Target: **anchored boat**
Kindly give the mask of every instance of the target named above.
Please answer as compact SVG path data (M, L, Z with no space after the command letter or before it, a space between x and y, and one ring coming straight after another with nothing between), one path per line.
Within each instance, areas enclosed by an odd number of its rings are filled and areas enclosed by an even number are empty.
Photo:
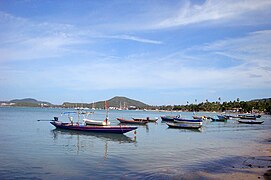
M121 123L130 124L134 124L145 125L149 122L145 120L137 120L131 119L133 120L128 120L121 118L115 118Z
M132 118L133 120L138 121L142 121L153 122L157 122L158 120L158 118L153 118L148 117L144 118Z
M162 121L174 121L174 118L178 117L176 116L161 116Z
M84 114L86 113L82 113L79 109L76 113L78 114L78 122L76 123L73 122L73 118L70 115L70 113L68 113L70 121L69 123L66 123L59 121L57 117L54 117L54 120L50 122L53 125L57 128L62 129L69 130L73 130L86 132L90 132L109 133L114 133L121 134L126 133L130 131L135 130L138 128L134 126L111 126L109 125L108 114L108 105L105 101L106 117L104 121L97 122L99 121L87 121L92 123L90 124L84 123L86 124L80 124L80 118L79 120L80 114ZM103 122L105 123L105 125L101 125L98 123Z
M133 126L109 126L111 125L103 126L92 126L79 124L65 123L64 123L60 121L51 121L53 122L49 122L57 128L62 129L68 130L72 130L88 132L92 132L107 133L114 133L121 134L126 133L133 130L137 129L137 127Z
M177 118L174 118L174 122L177 123L188 124L192 124L200 126L202 126L203 121L201 120L203 119L195 119L197 120L192 119L194 120L190 119L179 118L181 117Z
M261 124L265 121L251 120L238 120L239 123L250 124Z
M166 122L167 125L172 128L182 128L193 129L197 129L201 128L202 125L198 124L194 124L180 123L172 123Z

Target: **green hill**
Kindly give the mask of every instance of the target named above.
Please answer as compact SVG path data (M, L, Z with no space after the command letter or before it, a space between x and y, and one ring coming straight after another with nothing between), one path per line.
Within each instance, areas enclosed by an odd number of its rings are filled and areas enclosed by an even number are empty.
M122 108L127 107L125 108L132 106L134 106L138 108L144 108L150 106L146 104L139 101L127 98L125 97L117 96L112 98L108 100L107 100L110 108L111 107ZM95 107L99 108L103 108L104 106L104 101L100 101L95 103Z
M13 106L19 106L34 107L38 107L42 105L45 106L51 106L52 104L48 102L43 101L39 101L35 99L31 98L26 98L22 99L15 99L8 102L9 103L14 103Z
M142 109L143 108L149 107L150 106L146 104L139 101L127 98L125 97L117 96L108 100L109 107L122 108L129 108L130 106L134 106L134 107ZM62 104L62 106L67 107L84 107L93 108L91 107L99 108L103 109L105 105L105 99L104 101L100 101L88 104L89 103L72 103L66 102Z

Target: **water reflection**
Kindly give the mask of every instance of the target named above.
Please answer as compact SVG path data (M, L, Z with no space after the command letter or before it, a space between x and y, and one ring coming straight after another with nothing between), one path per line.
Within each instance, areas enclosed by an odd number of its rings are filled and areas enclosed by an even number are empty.
M58 139L58 136L63 135L78 136L76 137L85 136L91 136L100 139L104 141L110 141L122 143L136 143L136 141L135 137L133 138L131 138L123 134L104 133L84 132L80 132L71 130L57 129L53 129L55 130L51 130L54 139Z
M202 132L203 130L203 128L196 129L184 128L180 128L168 127L167 130L178 130L180 132Z
M146 133L149 133L149 125L147 124L136 124L135 126L142 128L145 128L146 129ZM123 125L128 126L131 124L123 123L119 123L118 125L122 126ZM156 125L158 124L156 123L152 123Z
M61 143L63 138L63 137L60 136L68 136L70 140L71 139L75 139L75 141L71 142L69 141L67 145L65 142L65 148L67 148L71 151L76 152L77 156L78 155L82 152L86 152L98 150L101 146L100 142L104 143L103 147L104 151L103 159L107 161L108 155L108 151L110 142L116 142L120 144L125 143L132 143L136 144L136 136L133 137L135 138L131 138L125 135L121 134L98 133L88 132L81 132L69 130L59 129L55 129L51 131L54 140L58 140L59 137ZM97 146L89 145L89 142L92 143L94 142L97 143ZM90 137L93 137L90 142L89 140L85 141Z

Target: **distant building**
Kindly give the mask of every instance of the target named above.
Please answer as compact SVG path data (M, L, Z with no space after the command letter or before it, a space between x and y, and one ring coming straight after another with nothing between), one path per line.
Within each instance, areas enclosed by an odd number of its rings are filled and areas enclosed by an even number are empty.
M136 110L138 108L135 106L130 106L129 105L128 110Z
M12 106L16 104L14 103L4 102L0 104L0 106Z

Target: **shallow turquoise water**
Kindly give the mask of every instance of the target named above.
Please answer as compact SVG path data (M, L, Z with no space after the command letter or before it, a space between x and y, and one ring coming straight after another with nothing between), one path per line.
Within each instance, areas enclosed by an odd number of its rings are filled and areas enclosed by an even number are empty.
M183 129L171 129L159 118L158 123L150 123L146 126L139 126L135 137L134 133L130 132L123 135L109 134L82 133L57 130L48 122L38 122L37 119L52 119L52 117L57 116L63 121L68 120L66 116L59 115L68 109L27 108L0 108L0 179L92 179L111 178L115 179L126 178L146 178L165 179L177 177L181 177L187 173L196 172L200 170L207 171L227 171L227 167L231 166L246 153L254 149L257 144L263 141L263 137L268 137L271 124L271 117L266 115L260 118L266 121L261 125L254 125L240 124L234 120L230 120L226 123L205 121L203 127L200 131L195 131ZM109 117L112 125L119 124L115 117L123 117L129 119L132 117L159 117L166 114L165 112L131 111L110 111ZM91 118L102 120L105 118L105 111L96 111ZM192 113L183 111L182 116L191 118ZM210 113L198 113L198 115L215 115ZM166 113L174 115L178 113Z

